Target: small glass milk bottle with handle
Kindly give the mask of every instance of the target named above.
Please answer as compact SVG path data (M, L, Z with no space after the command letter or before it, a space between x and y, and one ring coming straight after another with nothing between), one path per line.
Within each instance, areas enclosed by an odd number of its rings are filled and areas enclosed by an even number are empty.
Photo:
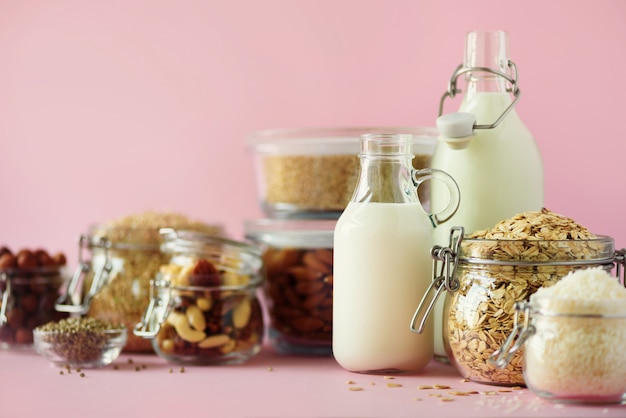
M419 336L410 330L409 322L416 305L426 291L431 281L430 249L433 242L434 226L449 219L459 206L459 192L454 179L442 171L429 169L415 170L412 166L412 136L401 134L367 134L361 138L360 173L359 180L352 198L338 220L334 233L333 320L332 348L335 359L346 370L365 373L408 373L420 371L433 357L433 337L432 326ZM426 212L419 201L417 189L422 182L431 179L439 180L449 189L449 201L444 210L435 214Z
M450 81L447 92L442 96L437 124L440 134L430 166L445 171L457 181L463 200L458 210L450 220L451 225L464 227L467 233L489 228L502 220L523 212L541 210L544 202L543 166L540 152L533 136L516 112L515 107L520 97L517 68L508 56L508 34L503 31L474 31L467 34L464 61L455 71ZM444 299L440 297L434 311L435 329L435 358L446 361L442 332L443 305ZM431 206L435 209L446 204L448 198L446 189L435 182L431 186ZM463 96L457 113L443 114L444 101L448 98L453 98L463 91ZM450 228L437 227L434 232L436 244L445 246L448 242ZM462 76L467 83L463 90L457 86L457 81Z

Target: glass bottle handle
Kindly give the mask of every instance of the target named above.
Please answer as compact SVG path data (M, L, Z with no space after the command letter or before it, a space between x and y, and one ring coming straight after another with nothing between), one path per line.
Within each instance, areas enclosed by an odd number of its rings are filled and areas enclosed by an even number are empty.
M443 182L449 190L449 199L447 207L441 211L436 213L429 212L427 213L433 227L435 227L448 220L455 214L458 209L460 201L460 190L454 178L444 171L431 168L424 168L426 169L415 170L413 173L413 180L416 187L425 181L430 180L438 180Z

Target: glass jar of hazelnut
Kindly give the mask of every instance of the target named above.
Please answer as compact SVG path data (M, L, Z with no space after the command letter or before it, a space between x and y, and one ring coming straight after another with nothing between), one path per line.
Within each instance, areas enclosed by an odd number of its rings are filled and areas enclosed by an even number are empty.
M33 348L33 329L46 323L67 317L66 313L56 312L55 303L59 295L60 289L68 277L65 273L66 257L62 252L52 255L43 249L30 250L25 248L15 252L11 251L8 247L0 247L0 349Z

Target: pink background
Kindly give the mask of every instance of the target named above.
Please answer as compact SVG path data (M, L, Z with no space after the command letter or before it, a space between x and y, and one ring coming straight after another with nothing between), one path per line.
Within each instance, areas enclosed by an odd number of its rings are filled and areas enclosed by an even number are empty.
M617 248L626 247L624 168L626 145L624 130L626 87L623 74L626 63L626 1L364 1L352 0L188 1L123 0L95 1L71 0L2 0L0 10L0 243L13 247L40 246L63 251L75 262L78 236L92 223L150 209L178 211L207 221L223 223L232 237L243 237L243 220L260 216L251 157L245 146L245 136L256 129L283 127L382 125L434 126L440 98L452 72L462 59L465 32L474 29L504 29L510 33L511 56L518 65L522 95L517 111L538 140L545 164L545 204L552 210L571 217L599 234L614 236Z

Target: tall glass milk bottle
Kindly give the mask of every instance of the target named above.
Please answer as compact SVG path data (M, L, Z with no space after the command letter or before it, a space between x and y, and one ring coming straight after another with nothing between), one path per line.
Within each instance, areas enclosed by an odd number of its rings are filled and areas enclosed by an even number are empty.
M431 167L446 171L457 181L461 192L462 201L457 212L448 223L452 226L463 226L467 235L477 230L490 228L498 222L522 212L542 210L544 196L543 165L540 153L533 136L519 117L514 107L519 97L516 66L508 57L508 33L501 31L475 31L467 34L464 63L458 67L451 79L448 92L442 96L437 124L441 135L432 158ZM442 334L443 306L444 298L439 298L434 310L435 332L435 358L446 361ZM446 204L448 192L434 181L431 187L431 204L433 208ZM441 116L445 99L464 92L458 113ZM449 243L450 229L444 226L435 228L435 244L445 246ZM457 78L462 77L466 80L466 88L457 90Z
M458 189L453 179L445 173L430 169L415 170L412 166L412 136L400 134L367 134L361 138L360 177L353 196L337 222L334 233L333 322L332 348L335 359L346 370L365 373L409 373L421 370L433 358L433 332L432 324L420 335L410 331L410 320L417 304L431 283L431 265L430 250L433 243L434 225L449 219L458 206ZM449 191L449 203L439 214L427 213L418 199L417 188L424 180L441 180Z

